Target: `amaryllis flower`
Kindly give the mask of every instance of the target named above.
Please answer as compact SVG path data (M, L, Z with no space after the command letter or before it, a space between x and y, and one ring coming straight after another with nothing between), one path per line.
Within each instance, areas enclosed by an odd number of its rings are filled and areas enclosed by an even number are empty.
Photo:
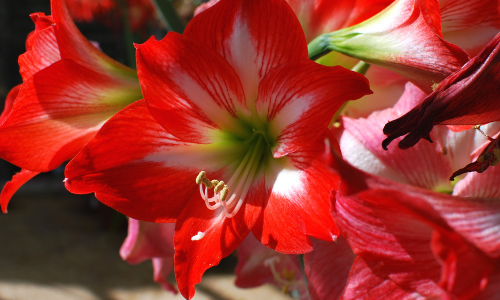
M345 159L363 172L338 159L336 167L341 179L338 191L331 196L334 203L333 214L338 225L356 255L342 299L395 299L432 298L471 299L485 289L500 256L498 230L500 226L500 203L496 201L499 196L500 170L490 169L484 173L485 178L477 177L478 173L469 174L452 186L448 180L448 175L455 166L468 159L475 148L487 139L476 131L454 133L444 126L435 128L430 134L437 143L431 144L420 144L406 151L396 148L384 151L377 146L384 137L380 130L385 120L393 115L402 114L425 96L423 92L410 84L396 108L374 113L366 119L356 120L344 117L340 128L335 130ZM500 124L491 124L488 131L498 132Z
M397 119L386 124L383 130L388 137L383 141L382 145L385 150L390 142L398 137L406 135L397 145L402 149L406 149L413 146L422 138L432 141L429 136L434 125L442 124L457 125L470 125L468 129L477 124L484 124L494 121L500 120L500 103L497 96L500 91L500 34L497 34L493 40L476 56L467 63L464 67L447 78L437 86L436 90L410 111Z
M237 252L238 262L235 271L236 278L235 285L242 288L250 288L259 286L268 283L273 284L281 288L283 293L291 295L295 299L308 299L307 292L307 287L302 272L298 256L297 255L283 254L275 251L263 245L250 233L237 248Z
M334 241L337 231L329 210L328 194L338 181L321 160L327 127L336 110L346 101L370 93L367 81L363 76L339 67L326 67L307 60L307 46L300 24L286 2L278 0L244 1L224 0L192 19L183 36L172 32L160 41L152 38L143 45L137 45L137 67L145 100L130 105L107 122L93 140L66 166L66 187L73 193L94 193L100 201L133 218L153 222L176 222L175 243L175 272L180 292L187 298L193 297L195 284L200 282L203 272L231 253L250 232L263 244L280 252L294 254L312 251L309 236Z
M177 289L166 279L173 269L174 261L174 247L173 243L175 224L167 223L150 223L129 218L128 225L128 234L120 250L120 256L130 264L135 264L140 263L151 258L154 271L154 281L159 283L166 290L177 294Z
M5 109L1 117L0 130L0 157L24 169L6 187L7 191L1 194L0 201L4 212L13 193L23 184L38 173L52 170L73 157L94 135L103 123L122 108L142 97L137 75L135 71L118 63L102 53L79 32L67 13L63 0L53 0L51 8L53 16L46 16L42 13L32 14L32 18L35 23L35 31L31 33L27 40L27 52L19 57L20 72L23 78L23 85L15 88L9 95Z
M432 85L441 81L454 72L460 69L462 65L468 61L468 55L458 47L445 41L442 35L440 25L440 14L438 2L431 0L397 0L378 14L363 22L353 26L320 36L309 44L310 54L313 58L327 51L337 51L361 60L381 66L400 74L427 92L432 92Z

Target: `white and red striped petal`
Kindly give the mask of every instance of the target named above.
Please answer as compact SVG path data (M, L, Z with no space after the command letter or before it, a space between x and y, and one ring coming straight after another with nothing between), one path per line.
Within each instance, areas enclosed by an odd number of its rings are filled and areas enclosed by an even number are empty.
M0 126L0 156L12 163L29 170L45 172L54 169L67 160L71 159L94 135L103 123L121 108L141 97L136 85L132 82L97 73L70 60L62 60L38 72L29 78L23 85L9 115Z
M246 113L243 90L239 78L230 65L220 55L203 44L176 33L169 33L163 40L157 41L153 38L144 44L137 46L137 59L138 71L145 100L152 114L163 127L175 136L185 141L208 143L213 141L215 132L221 130L230 132L240 127L236 122L237 114Z
M300 59L307 59L307 45L301 26L290 7L284 1L274 0L258 0L252 1L234 0L232 1L222 1L210 8L210 13L202 13L193 18L184 31L186 36L204 43L222 55L234 69L241 80L246 97L247 107L252 111L254 102L257 97L259 83L266 74L274 67Z
M273 151L274 158L278 158L300 150L313 141L317 141L323 134L323 131L317 129L327 127L333 116L343 103L349 100L354 100L371 93L368 82L364 76L340 67L326 67L306 60L302 60L284 65L276 68L263 79L259 87L259 94L256 103L256 107L261 119L266 120L269 124L270 133L276 141Z

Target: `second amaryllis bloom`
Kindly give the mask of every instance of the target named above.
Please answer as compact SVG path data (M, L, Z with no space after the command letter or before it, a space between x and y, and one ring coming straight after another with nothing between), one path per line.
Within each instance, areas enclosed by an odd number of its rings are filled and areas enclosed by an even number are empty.
M368 82L363 76L339 67L324 67L308 60L306 40L297 19L286 2L278 0L244 1L224 0L192 19L184 34L169 33L161 42L153 38L137 48L138 73L145 100L134 103L114 116L66 167L66 187L73 193L95 193L98 200L135 219L154 222L175 222L175 272L180 292L189 300L194 294L194 284L199 283L205 270L219 263L220 259L232 253L250 232L263 244L280 252L294 254L312 251L309 236L325 240L336 240L337 230L330 213L329 193L338 180L322 161L327 127L335 112L344 102L370 93Z

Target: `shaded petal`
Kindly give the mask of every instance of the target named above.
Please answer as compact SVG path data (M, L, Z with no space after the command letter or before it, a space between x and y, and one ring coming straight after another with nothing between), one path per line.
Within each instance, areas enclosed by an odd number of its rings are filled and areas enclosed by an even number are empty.
M30 16L35 24L35 31L28 36L26 43L27 52L19 56L19 60L20 72L24 82L30 77L37 72L61 59L61 57L55 33L55 25L52 16L47 16L43 13L35 13L30 15Z
M151 222L174 222L177 218L191 196L199 190L194 180L201 169L216 172L228 164L227 156L233 149L217 152L218 148L185 143L169 134L150 114L144 101L138 101L118 113L106 123L93 140L83 148L80 152L66 167L66 188L73 193L82 194L95 192L98 199L105 204L133 218ZM198 194L199 201L204 204Z
M313 240L314 250L304 255L305 271L307 275L309 292L313 300L320 299L339 299L346 285L349 274L356 255L355 255L344 237L339 236L337 243L329 242L318 240Z
M31 170L22 169L21 171L13 176L12 180L7 182L4 186L1 192L0 197L0 202L1 208L3 213L7 213L7 207L10 200L17 190L28 181L41 172L29 171Z
M263 245L250 233L237 248L238 263L235 269L236 280L235 285L242 288L247 288L256 287L268 283L273 284L283 289L284 293L291 291L296 291L301 295L305 294L306 290L298 257L294 255L281 254Z
M326 128L336 112L344 102L356 99L371 93L367 79L359 74L340 67L326 67L307 60L302 60L277 67L262 80L256 105L260 118L266 120L270 124L268 129L276 141L273 151L273 157L278 158L299 150L310 143L315 141L324 134L321 128Z
M331 189L336 189L338 178L320 162L315 159L307 169L283 168L278 167L266 173L266 182L268 197L261 215L252 231L255 237L263 244L281 253L294 254L306 253L312 250L312 245L308 236L330 241L336 240L338 232L330 212L330 204L328 199Z
M171 283L167 279L174 268L174 258L160 258L156 257L152 259L154 273L153 277L154 281L160 284L164 290L177 294L178 292L177 288Z
M9 115L0 127L0 157L14 164L33 171L48 171L56 168L63 162L72 158L94 135L103 123L121 108L141 97L137 85L132 82L94 72L69 60L62 60L38 72L28 79L23 85Z
M179 290L184 297L191 299L194 295L194 285L200 282L203 274L207 269L218 264L222 258L231 254L249 233L262 209L264 198L264 180L254 183L241 208L236 215L231 218L225 218L221 208L214 210L208 209L199 195L194 195L189 201L177 220L174 242L175 246L175 272ZM206 235L198 240L190 239L198 234L202 231Z
M498 1L484 0L440 0L441 20L441 25L444 37L448 41L460 47L469 53L471 57L475 56L500 30L500 18Z
M406 135L404 139L398 143L399 148L406 149L413 146L422 138L427 138L433 126L438 124L465 125L485 124L493 121L500 120L500 103L495 96L499 93L500 55L500 33L476 56L472 59L458 71L439 84L436 90L426 98L417 106L405 115L388 123L384 128L384 134L389 135L383 144L384 149L393 140L400 136Z
M256 0L251 2L242 0L225 0L218 3L205 12L200 14L193 18L184 31L184 35L204 43L222 55L234 69L241 80L245 92L247 107L252 111L254 102L257 96L259 82L272 68L299 59L307 59L307 44L300 24L288 4L283 1L275 0Z
M239 128L235 118L238 111L244 107L244 94L237 75L229 64L218 54L204 45L179 34L171 32L161 41L152 38L144 44L137 46L137 58L138 72L145 100L154 118L173 135L185 141L201 143L208 143L212 140L214 131L220 128L229 131Z
M490 138L490 142L488 146L483 150L475 161L456 171L451 175L450 180L454 180L454 178L462 174L469 172L473 172L482 173L491 166L496 166L500 161L500 150L498 137L497 139Z

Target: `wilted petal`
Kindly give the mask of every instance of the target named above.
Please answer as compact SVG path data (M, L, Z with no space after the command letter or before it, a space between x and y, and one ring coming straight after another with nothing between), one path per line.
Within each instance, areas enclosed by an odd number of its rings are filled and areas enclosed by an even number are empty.
M495 96L499 93L500 55L500 33L477 55L460 70L450 76L439 85L436 90L425 99L416 107L403 116L386 124L384 128L384 134L389 135L383 143L384 149L393 140L400 136L406 135L404 139L398 143L399 148L406 149L413 146L422 138L427 138L434 125L441 124L466 125L486 124L493 121L500 120L500 103Z

